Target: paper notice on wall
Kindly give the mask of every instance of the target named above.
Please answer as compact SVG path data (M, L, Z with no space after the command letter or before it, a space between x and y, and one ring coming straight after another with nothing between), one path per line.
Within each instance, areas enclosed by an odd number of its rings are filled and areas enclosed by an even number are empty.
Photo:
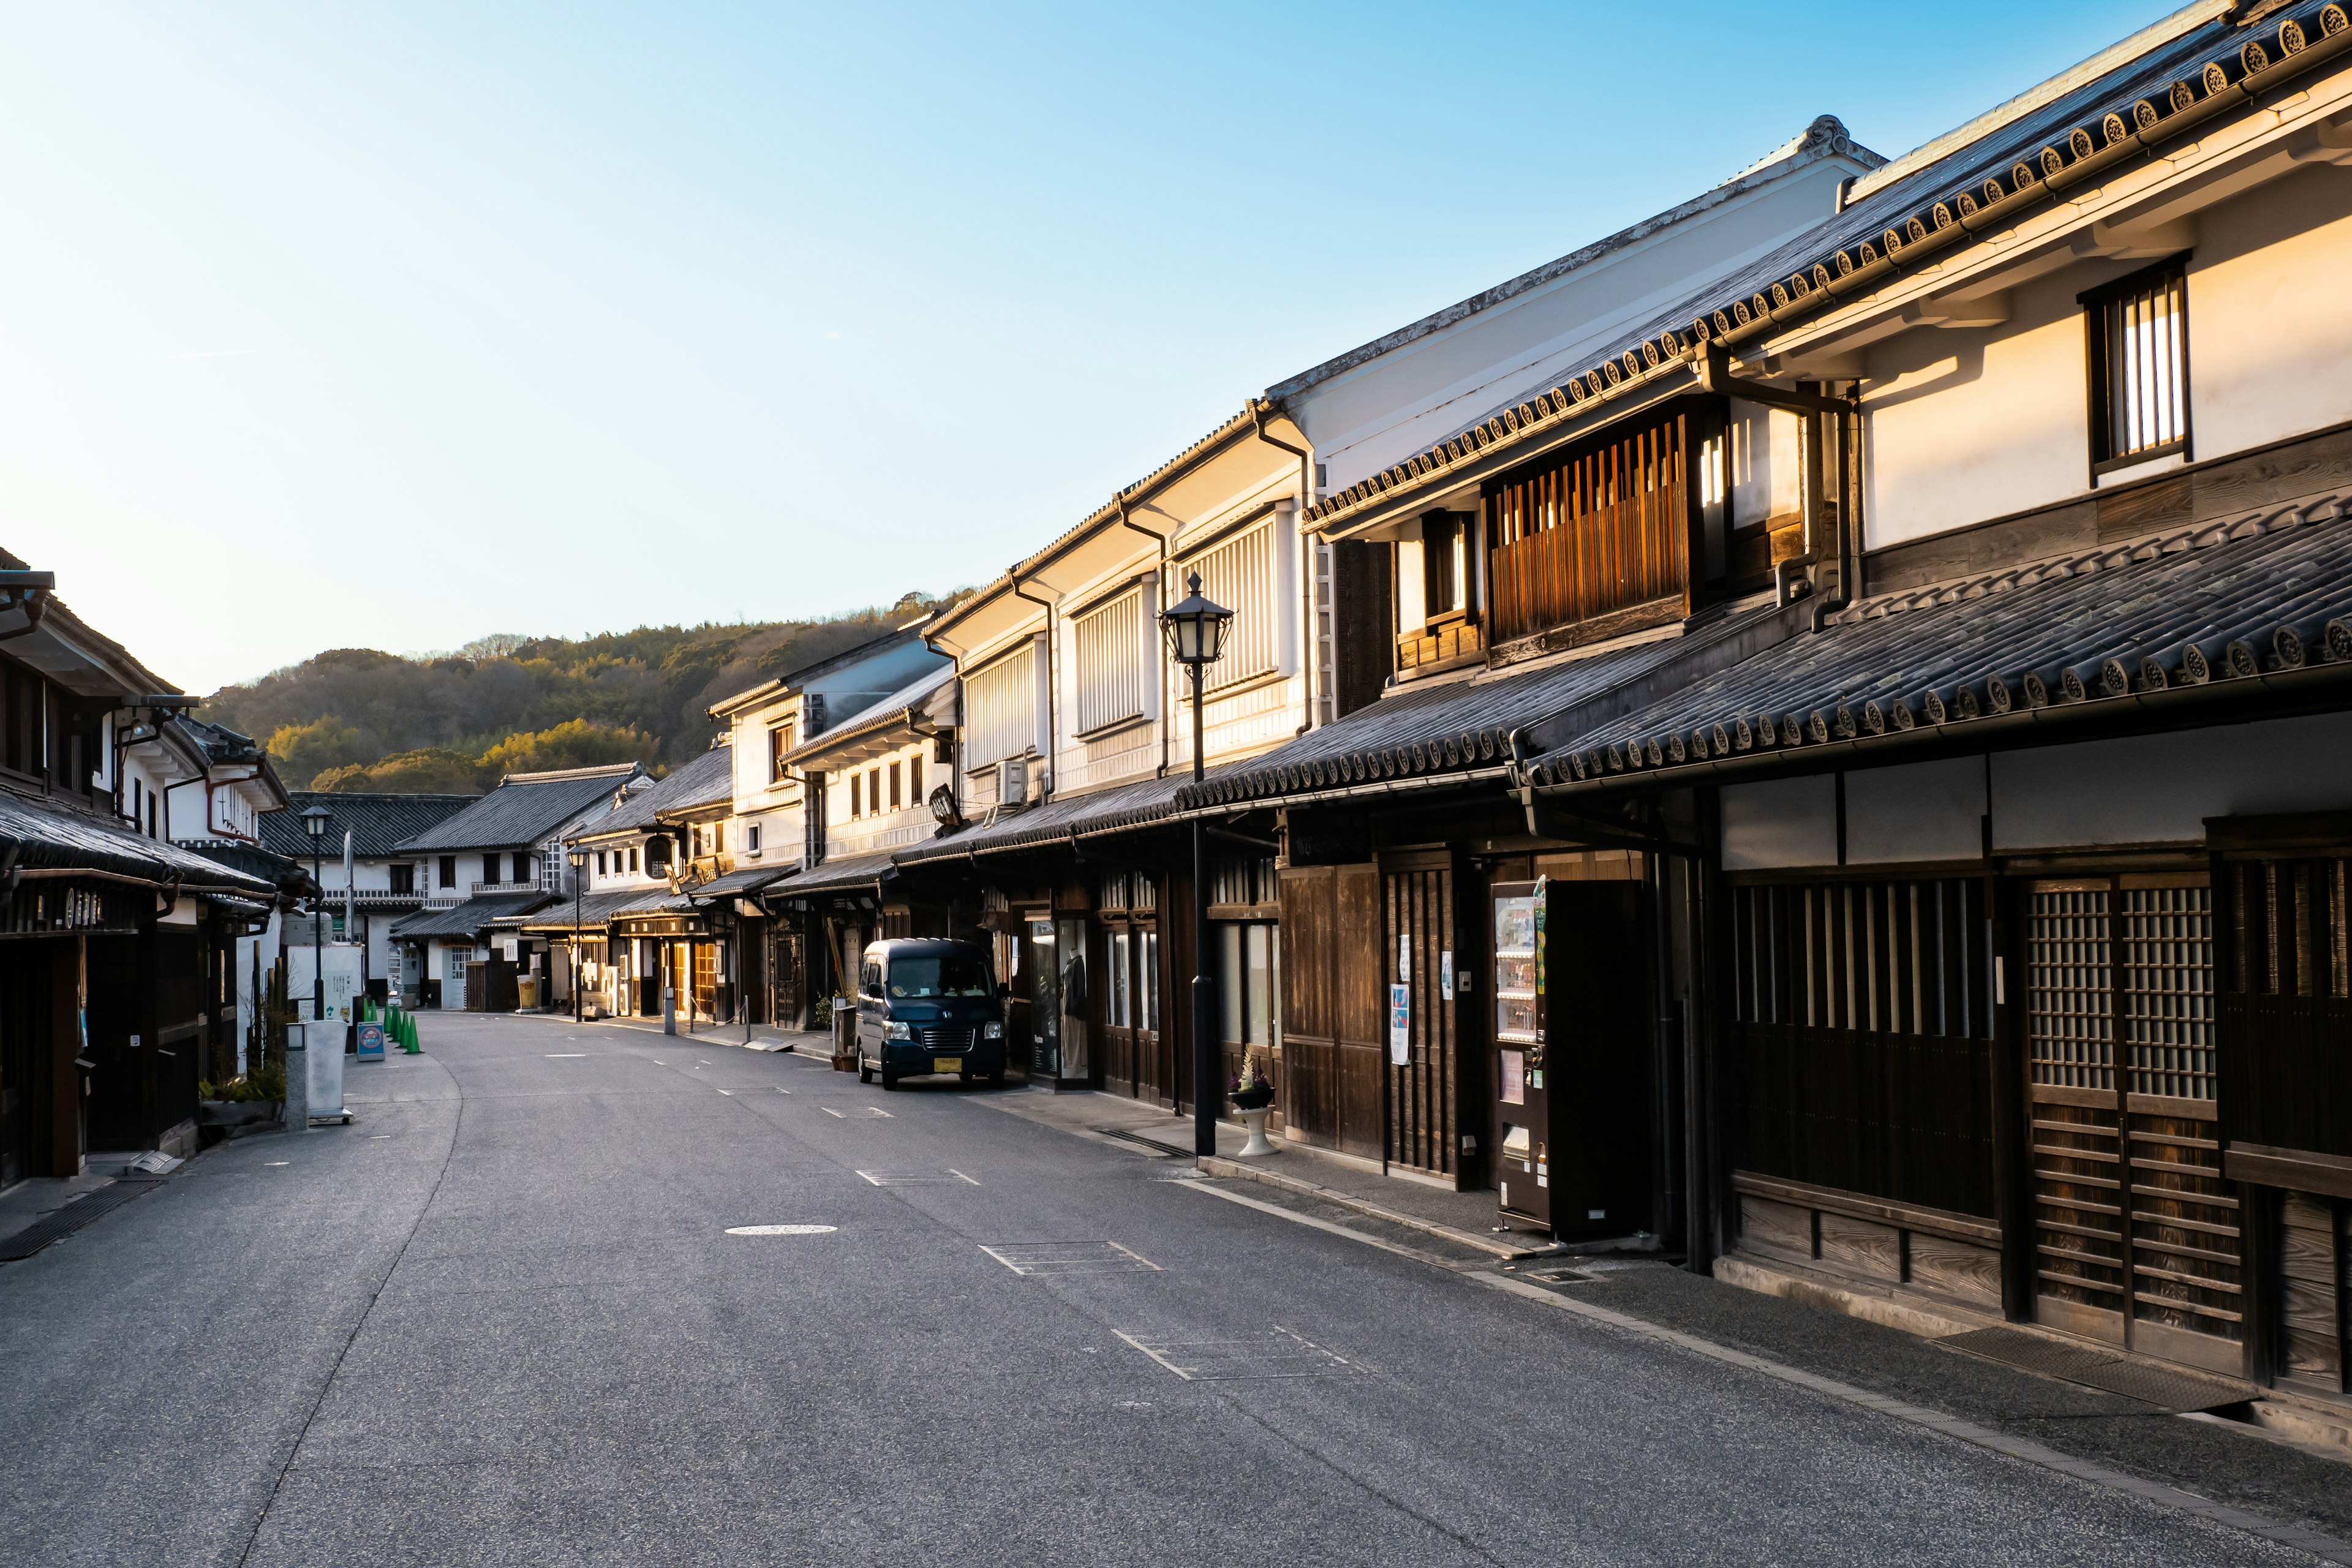
M1411 1007L1409 985L1400 984L1390 986L1389 1051L1391 1063L1403 1066L1410 1061Z

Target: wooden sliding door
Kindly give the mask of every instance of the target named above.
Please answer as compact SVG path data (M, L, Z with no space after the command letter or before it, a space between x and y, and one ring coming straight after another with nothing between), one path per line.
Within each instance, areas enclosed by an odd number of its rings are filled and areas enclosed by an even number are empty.
M2216 1096L2214 931L2210 880L2201 874L2036 881L2026 889L2024 985L2036 1320L2053 1327L2232 1375L2243 1371L2242 1242L2240 1200L2222 1173Z

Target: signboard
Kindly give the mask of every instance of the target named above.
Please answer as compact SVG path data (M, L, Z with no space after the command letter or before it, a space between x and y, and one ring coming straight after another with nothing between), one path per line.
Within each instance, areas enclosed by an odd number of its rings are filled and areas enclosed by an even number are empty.
M501 942L502 955L505 962L510 964L517 961L520 952L520 938L509 936L504 938Z
M1394 1065L1407 1065L1410 1061L1410 988L1408 984L1397 984L1390 986L1389 1041L1390 1059Z
M357 1027L357 1057L360 1061L382 1061L385 1058L386 1031L382 1022L362 1022Z

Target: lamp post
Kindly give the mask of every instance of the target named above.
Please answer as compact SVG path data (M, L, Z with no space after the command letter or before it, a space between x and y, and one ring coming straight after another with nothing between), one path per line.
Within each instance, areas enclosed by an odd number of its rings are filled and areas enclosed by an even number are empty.
M567 847L567 858L572 870L574 893L574 923L572 929L570 973L570 986L572 992L575 1025L583 1020L581 948L582 893L589 852L575 842Z
M318 889L313 903L314 1002L312 1019L323 1020L322 910L323 898L321 858L323 836L332 815L315 801L299 816L313 847L314 887Z
M1192 876L1195 973L1192 988L1195 1155L1209 1156L1215 1154L1215 1127L1223 1092L1214 1031L1215 984L1209 974L1208 868L1202 824L1197 816L1192 822ZM1204 778L1202 710L1205 667L1218 660L1234 613L1205 598L1197 571L1187 576L1188 596L1162 612L1161 620L1172 657L1188 669L1192 684L1193 779L1197 784Z

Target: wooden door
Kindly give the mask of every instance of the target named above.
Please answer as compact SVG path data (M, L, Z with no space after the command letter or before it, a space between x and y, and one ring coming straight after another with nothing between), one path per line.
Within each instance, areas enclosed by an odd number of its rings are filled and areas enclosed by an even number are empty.
M1131 987L1129 999L1135 1066L1134 1092L1138 1099L1170 1104L1169 1089L1163 1070L1161 1010L1167 989L1161 965L1161 944L1158 925L1139 923L1131 928Z
M1448 856L1439 852L1382 864L1382 955L1389 966L1384 1000L1387 1009L1385 1159L1391 1163L1449 1177L1458 1169L1456 1083L1455 940L1453 875ZM1402 1040L1396 1036L1400 1018L1403 1026Z
M1372 865L1287 868L1280 873L1283 1080L1278 1086L1287 1127L1306 1141L1376 1159L1383 1150L1382 1083L1387 993L1382 979L1379 874Z
M2036 1319L2047 1325L2210 1370L2240 1374L2244 1360L2242 1217L2234 1186L2221 1176L2215 1071L2213 925L2210 888L2204 875L2113 877L2032 883L2025 892L2025 1003Z

